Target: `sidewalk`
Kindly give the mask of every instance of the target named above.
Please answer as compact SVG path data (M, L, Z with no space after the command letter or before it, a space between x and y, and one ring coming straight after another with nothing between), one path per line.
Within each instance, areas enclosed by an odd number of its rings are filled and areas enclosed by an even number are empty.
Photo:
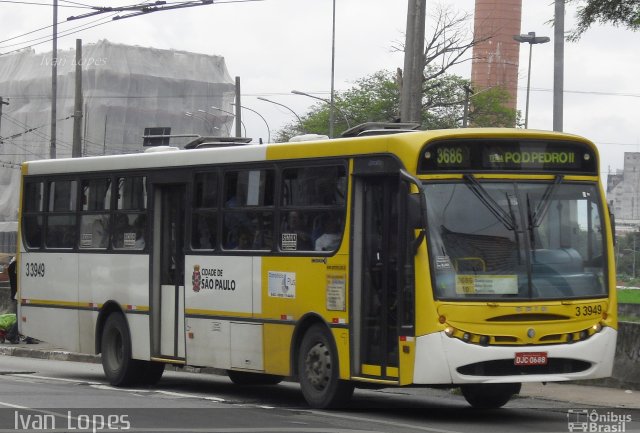
M621 408L640 409L640 391L601 387L597 386L581 385L570 383L555 382L544 385L540 383L523 383L520 396L524 398L537 398L546 400L568 402L578 407L582 405L599 407L603 406ZM96 363L100 363L100 355L94 355L74 353L57 348L45 342L40 342L35 344L0 344L0 355L25 357L63 361L70 361ZM201 369L193 368L188 368L184 371L200 372Z

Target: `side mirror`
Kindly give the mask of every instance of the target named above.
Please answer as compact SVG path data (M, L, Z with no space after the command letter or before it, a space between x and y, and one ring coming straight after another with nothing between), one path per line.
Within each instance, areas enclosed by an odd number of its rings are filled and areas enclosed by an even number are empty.
M609 212L610 222L612 232L613 244L616 245L616 237L615 216L611 210L609 208Z
M407 222L409 226L414 229L424 229L423 213L421 199L422 201L421 193L413 193L408 195L407 212Z

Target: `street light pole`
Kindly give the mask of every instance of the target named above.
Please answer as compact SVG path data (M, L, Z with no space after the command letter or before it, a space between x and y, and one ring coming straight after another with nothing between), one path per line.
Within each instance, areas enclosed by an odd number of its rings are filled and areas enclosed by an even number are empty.
M196 115L191 112L186 112L183 114L187 117L192 117L201 120L207 124L209 130L209 134L213 134L213 130L216 129L220 129L216 127L215 127L212 122L205 118L206 117ZM199 110L197 111L201 111L203 110Z
M229 111L220 108L215 106L211 106L210 108L228 114L232 116L238 120L235 114ZM247 134L246 127L244 123L240 118L239 120L241 121L239 122L243 129L246 138ZM203 110L197 110L208 114L214 116L213 114ZM236 133L237 135L239 129L237 127L236 129Z
M551 38L544 36L536 37L535 32L530 32L527 34L522 34L513 36L513 39L521 43L529 43L530 47L529 52L528 71L527 78L526 104L525 115L525 129L529 128L528 127L529 103L530 93L531 65L532 63L532 46L535 44L540 44L549 42Z
M268 124L265 118L258 112L248 107L244 106L241 105L240 107L244 109L248 110L258 115L264 122L266 126L268 134L268 138L267 143L270 143L270 129ZM230 104L233 105L237 105L234 103ZM246 136L246 131L245 134Z
M271 100L263 97L257 97L257 99L277 105L281 106L293 113L294 115L297 119L302 133L305 133L304 127L301 119L294 110L293 110L289 107L285 105Z
M298 95L302 95L305 96L322 101L330 106L330 109L334 109L340 112L344 119L348 128L350 128L350 124L346 115L341 109L337 107L333 101L318 97L308 93L296 90L292 90L291 93ZM330 120L329 137L333 139L333 130L332 126L335 120Z
M636 276L636 252L637 254L636 247L636 235L634 232L633 239L633 260L632 273L634 280Z

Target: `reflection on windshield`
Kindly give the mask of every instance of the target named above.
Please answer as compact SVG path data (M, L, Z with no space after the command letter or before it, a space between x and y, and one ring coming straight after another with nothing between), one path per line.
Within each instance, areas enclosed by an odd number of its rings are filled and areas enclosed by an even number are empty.
M597 296L606 294L603 254L604 243L598 191L595 184L563 182L559 176L554 182L536 182L524 183L479 181L467 175L463 182L430 183L424 185L428 211L429 243L436 295L441 298L482 299L553 299Z

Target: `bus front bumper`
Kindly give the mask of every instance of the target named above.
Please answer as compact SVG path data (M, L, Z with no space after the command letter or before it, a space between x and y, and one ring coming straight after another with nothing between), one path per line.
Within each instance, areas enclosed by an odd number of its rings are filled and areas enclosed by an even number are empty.
M617 332L614 328L605 327L598 333L583 341L567 344L516 346L483 346L466 343L456 338L450 338L443 332L416 337L416 354L413 384L455 384L480 383L545 382L601 378L611 376L616 345ZM546 353L548 364L531 367L514 367L517 353Z

